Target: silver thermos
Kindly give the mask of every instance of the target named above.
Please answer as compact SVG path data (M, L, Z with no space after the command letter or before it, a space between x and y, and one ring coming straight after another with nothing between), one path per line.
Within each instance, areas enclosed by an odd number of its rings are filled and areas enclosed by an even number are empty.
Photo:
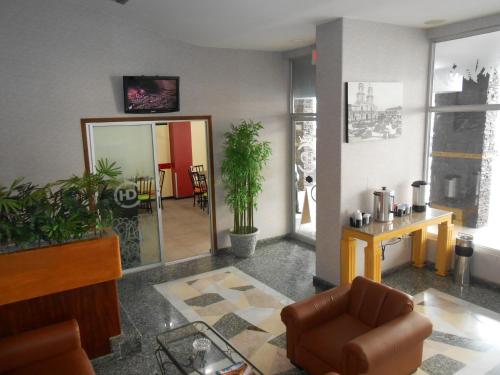
M383 189L374 191L374 202L373 217L375 221L384 222L392 222L394 215L393 211L394 203L394 191L389 190L385 187L381 187Z
M426 181L420 180L418 181L414 181L411 185L413 189L413 195L412 204L414 212L425 212L426 210L429 184Z

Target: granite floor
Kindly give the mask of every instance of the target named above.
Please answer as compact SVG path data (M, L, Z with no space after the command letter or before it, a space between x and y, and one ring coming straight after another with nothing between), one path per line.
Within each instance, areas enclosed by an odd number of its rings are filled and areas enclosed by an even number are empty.
M315 252L308 246L291 240L286 239L259 244L255 256L249 259L239 259L228 253L196 259L187 262L164 266L153 269L126 275L119 283L123 336L114 343L116 354L93 361L97 375L152 374L158 373L154 352L156 346L155 339L156 335L170 327L187 322L186 318L155 289L154 285L230 266L234 267L272 288L292 300L300 300L320 291L311 284L315 268ZM451 279L439 277L427 269L417 269L407 266L385 276L383 282L413 295L423 292L430 288L447 293L496 312L500 313L500 290L486 285L476 284L465 290L455 287Z

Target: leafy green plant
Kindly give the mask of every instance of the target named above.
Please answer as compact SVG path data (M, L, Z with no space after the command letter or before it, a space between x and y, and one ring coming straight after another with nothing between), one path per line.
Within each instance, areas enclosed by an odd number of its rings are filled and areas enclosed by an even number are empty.
M250 121L243 121L238 125L231 125L231 131L224 133L224 159L222 163L222 178L226 191L225 201L234 213L234 223L233 233L240 234L246 234L255 232L254 223L254 209L257 209L256 199L258 195L262 190L262 183L264 179L262 175L262 171L271 154L271 150L270 143L266 141L259 141L259 132L263 127L262 123Z
M41 186L17 179L8 187L0 186L0 246L13 245L19 247L38 246L43 243L54 244L82 238L90 232L94 233L111 224L116 206L114 200L114 189L119 182L118 178L121 173L115 162L110 162L106 159L98 161L95 174L86 172L81 176L73 176L67 179Z

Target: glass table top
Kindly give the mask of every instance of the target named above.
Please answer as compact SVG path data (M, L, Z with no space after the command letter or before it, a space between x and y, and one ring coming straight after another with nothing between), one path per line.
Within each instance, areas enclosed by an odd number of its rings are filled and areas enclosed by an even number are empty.
M253 370L253 374L263 374L252 364L227 341L223 337L204 322L198 321L181 326L165 332L157 336L157 341L160 346L159 350L165 353L167 363L173 363L183 374L216 374L216 372L239 362L243 362L249 365ZM204 351L196 350L193 344L195 340L206 339L210 342L208 350ZM164 367L165 361L159 358L160 367Z
M347 225L344 228L370 235L379 235L383 233L390 232L412 225L422 223L429 220L448 216L452 214L451 212L428 207L425 212L414 212L410 215L399 217L395 216L392 222L380 222L374 221L369 224L359 228L357 228Z

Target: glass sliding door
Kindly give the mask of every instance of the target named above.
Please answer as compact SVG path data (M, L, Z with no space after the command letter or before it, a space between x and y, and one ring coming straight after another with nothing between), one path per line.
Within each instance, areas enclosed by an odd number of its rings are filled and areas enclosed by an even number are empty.
M293 162L292 180L293 213L294 233L305 239L314 241L316 237L316 127L317 123L316 117L315 68L310 55L291 59L291 110L292 130L294 146L292 158Z
M311 239L315 239L316 233L316 120L294 120L295 140L295 184L294 188L295 192L295 232Z
M109 123L89 124L89 136L92 168L94 168L99 160L104 159L115 162L122 172L120 185L116 188L114 196L117 206L113 225L113 229L119 234L123 269L133 268L161 262L163 259L159 226L161 219L161 210L159 210L159 187L155 143L155 127L153 123L129 122L131 123Z

